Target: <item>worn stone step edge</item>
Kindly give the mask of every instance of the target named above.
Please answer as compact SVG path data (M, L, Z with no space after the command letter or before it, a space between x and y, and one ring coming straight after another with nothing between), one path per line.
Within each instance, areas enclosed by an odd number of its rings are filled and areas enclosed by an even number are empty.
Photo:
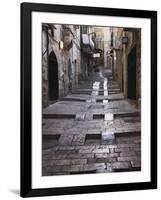
M123 131L114 132L115 137L119 136L120 137L124 136L122 137L127 136L136 136L141 135L141 131L139 130L134 131L136 130L131 130L127 131L127 129L124 133Z
M67 119L75 119L76 115L77 114L55 114L49 113L47 114L46 112L44 115L43 113L43 117L44 119L51 118L55 118L58 119L56 118L60 119L58 118L62 119L60 118Z
M113 113L114 117L114 118L121 117L136 117L140 116L140 112L133 112L129 113ZM93 119L103 119L105 115L106 114L93 114Z
M58 114L48 113L44 113L43 116L44 119L49 118L56 118L60 119L58 118L62 119L60 118L67 119L75 119L76 115L77 114ZM132 112L130 113L116 113L112 114L114 115L114 118L121 117L135 117L140 116L140 112ZM93 119L103 119L105 115L106 114L93 114Z

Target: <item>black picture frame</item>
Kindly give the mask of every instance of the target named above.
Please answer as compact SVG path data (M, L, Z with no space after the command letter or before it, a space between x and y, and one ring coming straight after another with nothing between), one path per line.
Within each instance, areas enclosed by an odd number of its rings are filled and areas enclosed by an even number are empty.
M28 3L22 3L21 6L21 196L24 197L45 196L50 195L59 195L74 194L107 192L120 191L138 190L149 189L157 189L157 11L133 10L125 9L105 8L91 7L59 5L46 4ZM107 16L131 17L140 18L145 18L150 19L151 23L151 91L151 161L150 165L151 169L151 178L150 182L128 183L116 184L100 185L94 184L96 185L88 186L61 187L55 188L42 188L32 189L32 145L31 147L32 140L32 133L31 129L32 125L32 105L31 101L32 87L32 80L31 78L32 68L31 64L32 60L31 54L32 50L32 38L31 33L32 13L33 11L42 12L69 13L79 14Z

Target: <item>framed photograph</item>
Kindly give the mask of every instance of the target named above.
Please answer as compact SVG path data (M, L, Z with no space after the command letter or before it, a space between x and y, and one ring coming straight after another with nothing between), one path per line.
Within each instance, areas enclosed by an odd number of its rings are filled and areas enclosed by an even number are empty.
M90 7L27 3L21 3L21 10L21 197L74 194L151 189L157 189L157 12L153 11Z

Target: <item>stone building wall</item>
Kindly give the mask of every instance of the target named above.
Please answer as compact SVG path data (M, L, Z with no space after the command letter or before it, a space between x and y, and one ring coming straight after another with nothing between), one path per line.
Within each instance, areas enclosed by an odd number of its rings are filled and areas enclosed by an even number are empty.
M115 52L114 56L116 56L114 64L114 76L115 80L119 81L120 85L125 97L129 96L128 95L128 56L134 47L135 45L136 47L136 99L140 105L139 101L140 103L141 99L141 29L130 29L125 31L124 28L116 28L117 30L117 34L115 35L116 39L116 40L120 41L120 45L118 50L116 51ZM128 37L128 44L122 44L122 37Z
M127 47L127 57L131 51L134 47L135 45L136 47L136 98L139 102L141 99L141 29L133 29L133 31L128 31L126 32L126 36L130 39L129 42L128 46Z
M114 70L112 71L114 71L113 78L119 82L120 87L123 92L124 90L124 80L123 75L124 71L123 67L124 67L123 48L121 44L121 40L123 35L123 28L113 28L114 34L113 33L114 41L113 40L114 48L114 67L113 65Z
M42 42L43 40L42 45L42 102L43 106L47 106L48 104L48 78L47 68L48 62L48 49L47 51L48 42L46 30L42 30Z
M58 98L64 97L75 84L77 84L78 80L78 75L80 72L80 49L79 45L80 35L80 30L78 26L76 30L73 25L69 25L69 32L71 39L72 42L68 49L67 48L61 49L59 47L59 42L63 40L63 38L65 42L65 39L63 37L63 32L64 30L62 25L55 24L48 28L42 28L42 103L44 108L50 104L48 81L49 83L48 76L48 62L49 56L52 51L55 55L57 60L58 68L58 92L59 96ZM45 23L45 27L49 27L46 25Z
M104 26L104 68L106 68L110 69L111 66L108 60L108 53L110 50L111 35L110 29L112 28L109 27L105 28Z

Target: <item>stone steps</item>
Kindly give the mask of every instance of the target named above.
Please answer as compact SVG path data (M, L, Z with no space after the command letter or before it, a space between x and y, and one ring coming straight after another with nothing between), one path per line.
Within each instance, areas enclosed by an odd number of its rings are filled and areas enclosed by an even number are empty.
M77 114L58 114L48 113L44 113L43 116L44 119L48 119L46 118L51 119L51 118L54 119L75 119L76 115Z
M141 168L140 155L141 147L141 127L139 126L140 120L140 112L137 110L127 102L121 102L126 100L120 90L119 84L112 80L112 76L108 74L108 80L100 77L99 72L88 80L80 84L73 89L72 93L65 97L59 99L60 103L56 103L49 109L44 110L43 115L44 120L43 133L43 147L42 156L43 167L42 172L45 176L49 175L76 174L105 173L131 171L139 171ZM94 90L98 91L98 95L91 95ZM108 91L107 96L104 96L104 91ZM121 101L120 103L116 101Z

